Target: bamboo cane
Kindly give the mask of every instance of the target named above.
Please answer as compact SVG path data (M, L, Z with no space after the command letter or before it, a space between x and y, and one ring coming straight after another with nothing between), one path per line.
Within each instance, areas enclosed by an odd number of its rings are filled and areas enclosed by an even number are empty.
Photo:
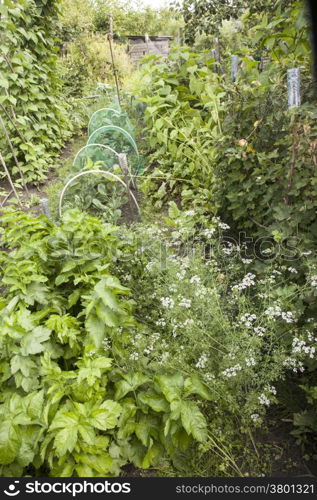
M11 176L8 170L3 157L1 153L0 154L0 161L8 178L10 185L18 201L21 208L22 208L22 205L18 194L13 183Z
M7 116L11 122L20 138L23 142L26 142L25 138L23 136L18 129L17 126L12 118L7 111L4 106L0 103L0 106L1 108Z
M2 118L0 114L0 122L2 127L7 141L14 159L14 160L19 172L21 180L22 180L23 186L28 196L29 196L29 194L27 186L19 163L15 154L13 146L6 128Z
M119 106L121 106L120 95L119 84L118 80L117 71L115 64L113 49L112 43L113 41L113 19L111 14L110 16L110 25L109 29L108 38L111 56L113 71L117 93L118 100Z

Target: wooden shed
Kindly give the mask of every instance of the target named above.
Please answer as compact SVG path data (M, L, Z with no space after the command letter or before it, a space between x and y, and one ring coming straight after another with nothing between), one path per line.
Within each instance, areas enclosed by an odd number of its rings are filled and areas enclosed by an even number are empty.
M143 36L128 36L128 53L133 62L137 62L141 59L147 55L157 54L163 58L167 58L169 53L169 47L170 41L174 37L168 36L151 36L145 35Z

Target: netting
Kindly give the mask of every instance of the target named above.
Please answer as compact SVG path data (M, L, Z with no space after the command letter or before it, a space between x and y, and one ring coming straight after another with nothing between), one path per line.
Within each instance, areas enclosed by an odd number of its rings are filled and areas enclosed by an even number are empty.
M102 108L93 113L90 119L88 126L88 135L91 136L94 131L103 126L114 125L119 127L125 130L132 136L134 135L134 129L126 113L112 108Z
M130 188L135 187L134 177L140 173L142 163L134 137L133 127L127 115L120 107L118 102L114 101L108 108L105 102L102 108L92 113L88 126L89 138L86 146L82 147L75 156L72 169L66 181L59 200L59 213L60 217L63 211L75 207L103 218L110 222L117 223L123 216L125 220L133 220L139 209L137 202Z
M113 149L109 146L101 144L88 144L79 150L74 159L73 164L73 171L76 172L83 170L90 163L94 164L98 163L98 168L104 168L111 171L118 168L119 164L118 157L118 153Z
M62 216L63 211L75 207L87 212L100 216L109 222L116 223L120 220L126 210L138 212L139 208L137 201L127 185L121 178L114 174L97 169L93 169L78 173L67 181L61 193L59 204L59 215Z
M127 156L130 168L133 175L138 173L139 168L140 164L140 160L137 146L134 140L130 134L125 130L119 127L110 125L101 127L95 131L93 133L89 138L87 144L101 144L109 146L116 151L121 153L125 153Z

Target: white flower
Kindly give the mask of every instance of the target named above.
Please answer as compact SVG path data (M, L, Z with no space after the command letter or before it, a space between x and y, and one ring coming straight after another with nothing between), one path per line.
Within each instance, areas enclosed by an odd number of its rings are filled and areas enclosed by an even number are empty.
M288 271L294 274L298 274L298 272L295 268L291 267L286 268L288 269Z
M110 349L111 347L111 340L107 338L106 338L102 341L103 349L106 351Z
M223 230L231 229L230 228L230 226L228 224L221 222L219 222L218 225L219 228Z
M254 358L252 357L248 357L250 358L245 358L246 364L248 367L255 366L256 364L256 362Z
M277 393L276 388L273 386L269 385L265 387L265 390L269 392L274 395L278 394Z
M209 229L205 229L202 234L206 236L207 238L211 238L212 236L216 231L216 229L215 228L211 228Z
M163 306L164 307L168 309L172 309L174 306L174 300L172 298L168 297L161 297L161 299L160 299Z
M235 377L237 374L237 372L242 370L242 368L240 364L236 364L235 366L225 369L222 373L222 375L228 378Z
M170 352L165 351L167 352L162 353L161 359L160 359L159 363L162 364L165 362L166 362L166 361L170 354L168 353Z
M254 314L244 313L240 318L240 324L245 325L243 326L251 327L253 322L257 319L257 316Z
M195 211L193 210L189 210L184 212L185 216L193 216L195 215Z
M191 308L191 301L190 299L182 298L180 302L179 301L179 306L186 308Z
M269 248L267 248L261 251L263 252L261 253L266 254L271 254L273 251L273 249Z
M139 355L138 352L133 352L132 354L131 352L129 359L133 361L137 361L139 359Z
M286 368L291 368L294 373L297 373L299 369L300 372L304 372L304 366L302 362L294 358L288 357L283 362L283 366L288 367Z
M160 318L154 323L158 326L166 326L166 322L164 318Z
M222 249L223 253L227 255L231 255L234 250L234 246L233 245L229 245L226 247L222 247Z
M296 336L293 340L292 345L292 353L296 353L308 355L311 359L313 359L315 355L316 349L314 346L310 346L306 344L306 341L297 337Z
M234 290L236 289L240 291L249 287L255 285L255 280L254 282L255 276L255 275L251 273L247 273L249 274L246 274L241 283L240 283L236 285L232 286L232 290Z
M241 261L245 264L249 264L253 262L253 259L249 259L241 258Z
M198 361L195 366L196 368L200 369L204 369L208 361L208 356L204 353L203 353L198 360Z
M185 327L189 325L193 325L194 324L194 320L191 318L187 318L189 319L186 319L182 325L179 326Z
M150 261L145 267L146 270L149 271L154 267L155 263L155 262Z
M270 405L270 401L267 396L263 393L258 397L258 399L261 405L265 405L268 406Z
M186 273L185 269L182 269L182 270L176 273L176 278L180 281L182 281L184 278Z
M190 283L199 283L201 282L201 278L199 276L195 275L190 278Z
M251 418L254 422L255 421L259 419L259 414L255 413L251 415Z
M259 337L263 337L266 331L266 329L262 327L254 327L254 331Z
M267 308L264 312L270 319L275 319L276 317L280 317L282 313L280 306L276 305L275 306L271 306Z
M310 280L311 286L316 287L317 287L317 275L314 275L310 277Z
M295 317L293 312L289 311L285 312L283 312L281 313L282 319L288 323L292 323L297 322L297 321L296 317Z
M201 285L196 290L194 295L198 298L202 298L207 295L208 291L208 290L205 286Z

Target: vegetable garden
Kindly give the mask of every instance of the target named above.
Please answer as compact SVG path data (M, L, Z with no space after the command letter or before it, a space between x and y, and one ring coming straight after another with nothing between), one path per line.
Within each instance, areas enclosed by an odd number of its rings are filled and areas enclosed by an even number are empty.
M317 349L316 173L317 161L317 100L312 68L308 14L303 3L293 0L270 1L264 6L250 0L248 7L238 1L233 15L231 2L188 1L152 16L145 8L130 12L125 2L115 1L108 11L102 2L85 3L86 12L76 14L80 0L4 0L0 5L0 157L1 165L0 340L0 476L98 477L128 475L183 476L235 476L314 475L316 471ZM157 34L168 20L175 39L167 60L154 55L145 57L137 68L130 66L123 47L128 30L148 27ZM106 47L109 15L114 15L114 69ZM118 96L114 74L121 85Z

